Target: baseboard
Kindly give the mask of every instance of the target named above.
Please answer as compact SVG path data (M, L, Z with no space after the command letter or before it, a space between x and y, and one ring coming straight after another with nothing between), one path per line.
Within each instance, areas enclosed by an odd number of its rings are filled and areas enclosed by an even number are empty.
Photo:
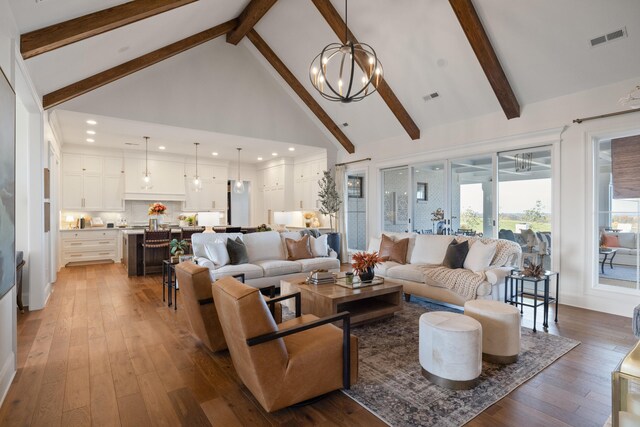
M4 401L8 392L14 377L16 373L16 360L15 353L12 351L4 362L1 370L0 371L0 396L1 394L0 404L1 406Z
M560 305L566 305L616 315L630 318L632 316L634 306L638 304L634 300L630 300L622 304L618 301L605 299L588 295L566 294L560 293Z

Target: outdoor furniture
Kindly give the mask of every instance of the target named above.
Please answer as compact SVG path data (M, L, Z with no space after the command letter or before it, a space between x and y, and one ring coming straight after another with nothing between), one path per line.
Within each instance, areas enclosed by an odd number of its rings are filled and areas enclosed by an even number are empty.
M599 254L604 256L601 262L601 274L604 274L604 266L608 259L610 267L612 270L613 268L613 264L612 264L617 252L617 249L611 248L599 248Z

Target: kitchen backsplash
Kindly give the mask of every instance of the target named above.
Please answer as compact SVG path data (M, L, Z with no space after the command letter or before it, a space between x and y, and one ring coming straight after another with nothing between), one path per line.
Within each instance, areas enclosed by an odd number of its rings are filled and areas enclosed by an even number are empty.
M86 218L93 218L100 217L104 224L111 222L117 224L119 220L126 219L128 225L144 225L148 224L148 207L155 202L143 201L131 201L125 201L125 212L82 212L62 211L61 221L64 227L69 225L66 221L66 216L71 215L76 220L82 216ZM178 216L182 214L192 215L196 212L184 212L182 209L182 202L176 201L167 201L157 200L168 208L164 217L164 222L171 223L178 223Z

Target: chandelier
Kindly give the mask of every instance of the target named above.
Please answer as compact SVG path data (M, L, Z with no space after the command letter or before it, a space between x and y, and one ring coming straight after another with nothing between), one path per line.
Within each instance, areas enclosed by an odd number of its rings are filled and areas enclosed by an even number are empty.
M640 85L638 85L629 92L628 95L620 99L619 102L623 106L631 108L636 109L640 108Z
M325 99L347 103L359 101L377 91L377 87L383 77L383 69L374 49L366 43L353 43L349 38L347 6L347 0L345 0L345 44L337 43L332 43L326 46L312 61L309 72L309 76L312 84Z

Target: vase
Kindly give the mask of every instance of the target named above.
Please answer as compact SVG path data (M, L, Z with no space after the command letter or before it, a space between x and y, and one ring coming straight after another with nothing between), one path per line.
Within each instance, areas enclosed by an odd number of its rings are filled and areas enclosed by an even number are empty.
M359 275L361 282L366 283L370 282L373 280L374 276L374 268L372 267L368 267L364 272L360 272Z
M310 228L311 226L311 219L305 219L305 226L306 228Z

